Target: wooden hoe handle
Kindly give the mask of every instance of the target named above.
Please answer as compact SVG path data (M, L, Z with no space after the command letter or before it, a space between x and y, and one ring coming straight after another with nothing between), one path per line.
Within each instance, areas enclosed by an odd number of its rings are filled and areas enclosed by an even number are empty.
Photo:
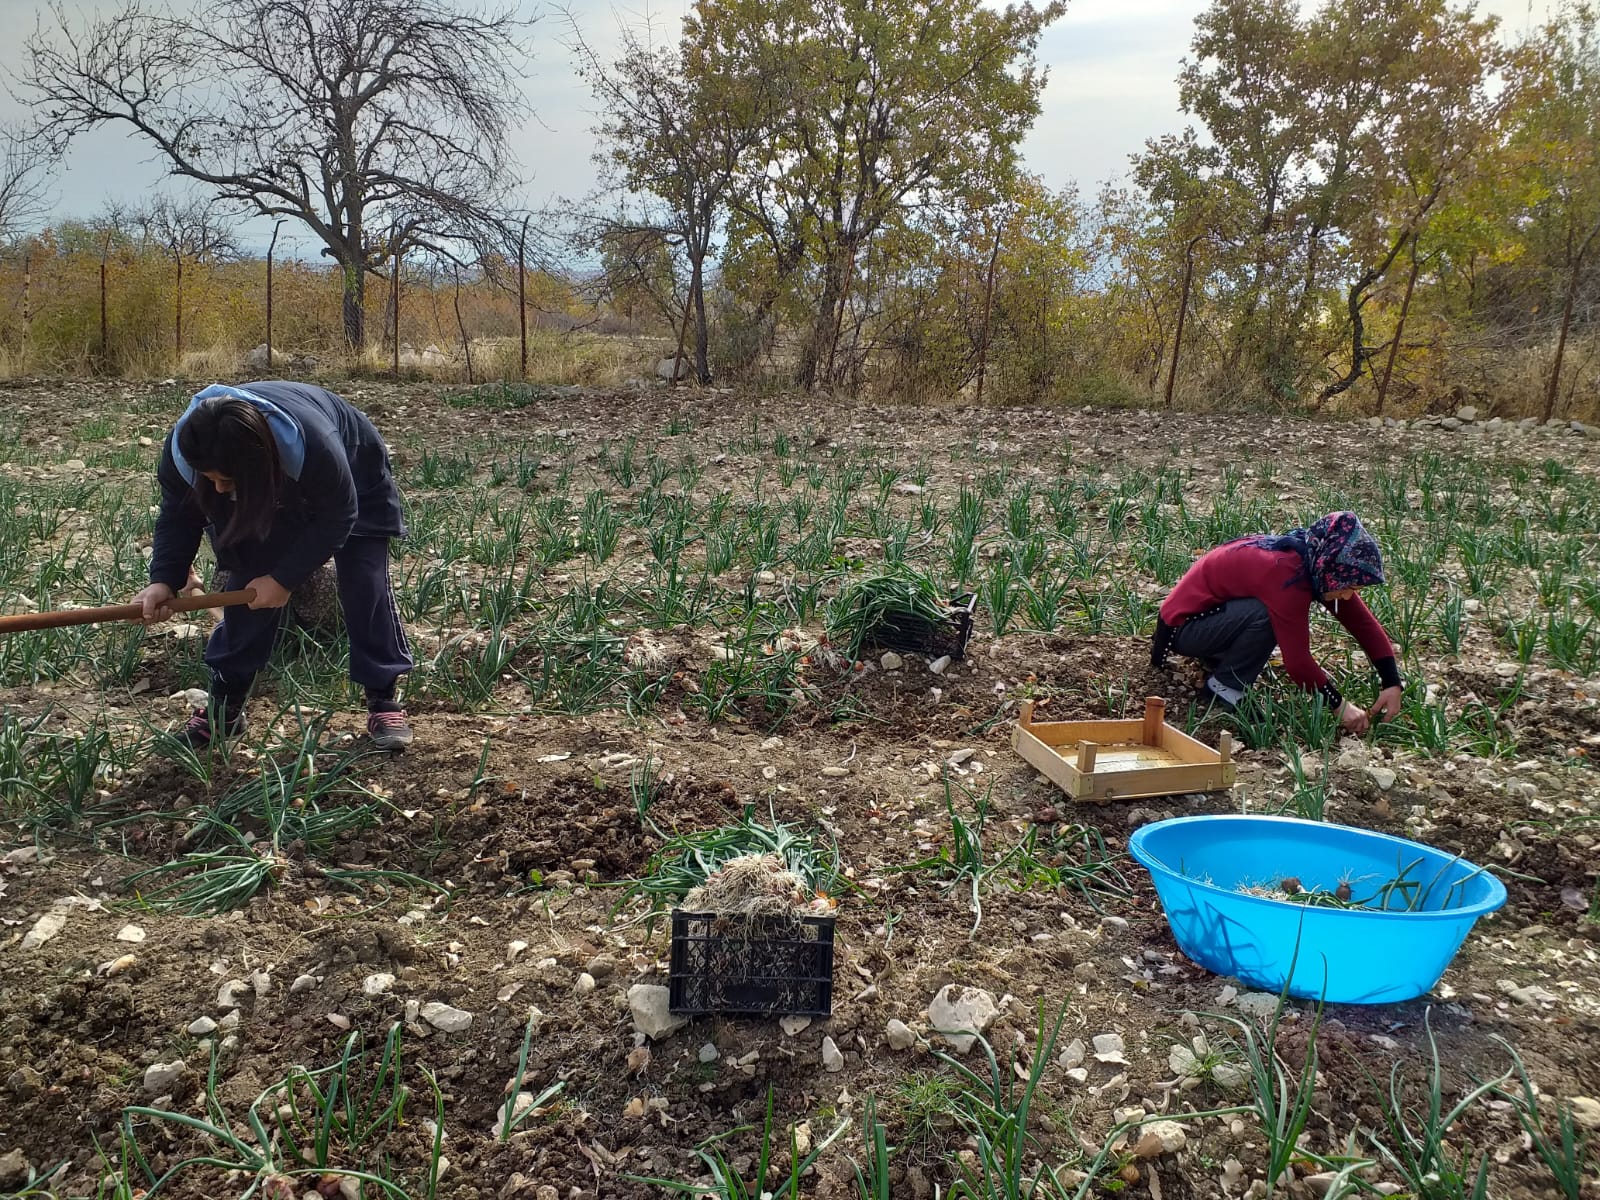
M137 621L142 619L143 611L141 604L121 604L94 608L74 609L0 616L0 635L18 632L115 621ZM173 612L188 612L202 609L247 604L256 597L253 588L194 596L178 596L168 603Z

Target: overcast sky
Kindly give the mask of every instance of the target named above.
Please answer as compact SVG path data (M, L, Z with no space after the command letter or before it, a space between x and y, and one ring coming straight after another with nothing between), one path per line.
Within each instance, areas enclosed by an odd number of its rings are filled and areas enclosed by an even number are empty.
M1071 0L1066 15L1043 35L1038 58L1050 70L1040 116L1024 147L1026 166L1056 189L1076 182L1086 195L1121 175L1146 138L1182 129L1175 78L1190 41L1194 17L1208 6L1203 0ZM536 208L586 194L593 184L593 101L562 48L566 19L547 15L532 29L534 54L524 88L535 116L513 135L513 147L530 182L524 199ZM81 138L54 180L55 211L62 216L90 216L112 201L135 204L159 189L171 187L145 147L116 125ZM565 0L588 43L600 49L616 46L619 26L641 27L647 20L672 35L690 4L683 0L641 0L625 7L605 0ZM12 95L21 58L20 44L49 9L39 0L0 0L0 72L7 86L0 94L0 125L26 119L25 110ZM1522 31L1546 19L1554 0L1487 0L1478 10L1498 14L1508 30ZM308 236L285 225L279 251L314 255L317 247ZM66 0L70 12L80 5Z

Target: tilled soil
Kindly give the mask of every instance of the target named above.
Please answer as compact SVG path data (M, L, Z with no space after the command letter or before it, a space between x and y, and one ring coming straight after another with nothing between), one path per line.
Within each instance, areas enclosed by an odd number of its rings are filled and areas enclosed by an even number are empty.
M1140 824L1191 812L1276 811L1289 785L1282 752L1242 750L1236 792L1076 807L1009 749L1017 700L1039 698L1041 720L1113 715L1108 705L1161 693L1178 720L1189 701L1184 683L1149 671L1143 636L979 632L965 657L936 677L916 654L893 672L874 662L820 688L853 690L860 719L834 724L820 708L707 724L669 691L648 714L608 706L577 716L412 702L418 742L403 756L360 759L351 776L385 805L381 824L344 835L324 853L286 847L272 887L236 912L199 918L148 909L121 881L189 850L194 821L166 816L217 796L260 764L238 754L208 784L156 754L108 788L92 822L30 840L17 825L0 878L0 1058L7 1064L0 1147L26 1164L0 1191L64 1164L51 1186L62 1195L93 1194L102 1176L125 1167L112 1152L125 1108L154 1103L230 1125L248 1143L250 1106L294 1066L326 1067L360 1034L370 1062L398 1019L411 1100L399 1128L379 1136L396 1187L425 1196L436 1081L444 1125L439 1197L656 1197L664 1191L629 1177L704 1178L694 1147L722 1133L730 1160L749 1169L770 1090L784 1163L792 1124L818 1143L842 1121L851 1125L800 1185L804 1197L852 1196L864 1102L874 1096L896 1151L893 1197L948 1193L965 1140L945 1116L918 1108L919 1085L951 1075L926 1041L893 1051L885 1030L893 1018L928 1036L927 1004L946 983L987 990L1002 1009L988 1035L1003 1074L1033 1047L1040 1020L1065 1012L1054 1052L1109 1032L1123 1037L1125 1063L1085 1055L1081 1082L1056 1061L1044 1068L1029 1158L1085 1166L1125 1106L1170 1113L1242 1103L1216 1080L1179 1088L1170 1053L1204 1028L1221 1047L1248 989L1192 965L1175 946L1146 873L1120 858L1124 898L991 877L974 912L971 888L901 868L950 848L946 793L970 822L985 799L984 847L994 858L1033 830L1041 847L1076 824L1094 826L1117 856ZM1436 1044L1446 1103L1508 1067L1504 1038L1548 1098L1600 1095L1600 928L1589 906L1596 887L1596 684L1535 665L1522 673L1522 698L1505 719L1516 757L1423 756L1379 737L1330 749L1328 819L1416 838L1501 872L1510 902L1479 923L1431 996L1401 1005L1328 1007L1317 1034L1317 1087L1305 1145L1367 1156L1391 1079L1418 1104ZM1110 473L1172 460L1226 463L1240 445L1293 445L1296 476L1271 486L1302 501L1357 460L1382 461L1416 451L1567 459L1592 474L1596 458L1582 440L1507 440L1252 417L883 409L707 394L565 393L491 416L438 406L428 389L365 384L348 392L390 431L426 426L430 445L466 444L491 419L497 441L559 431L584 460L602 442L690 418L678 443L712 464L701 486L738 488L750 465L725 449L754 414L805 439L896 448L935 462L933 487L954 490L968 467L946 461L948 446L978 444L1023 470L1042 448L1064 444ZM833 1015L789 1031L767 1018L701 1018L652 1042L635 1033L627 989L666 981L667 927L624 891L670 835L726 825L746 810L836 840L849 879L839 898ZM1262 1195L1265 1140L1254 1117L1231 1114L1189 1122L1185 1145L1093 1185L1170 1198ZM1446 1142L1489 1152L1492 1197L1557 1195L1503 1099L1469 1105ZM164 638L144 651L145 690L115 700L124 720L173 721L169 692L195 683ZM116 402L91 386L8 389L24 443L45 446L57 404ZM1453 694L1495 695L1501 657L1488 633L1430 671ZM565 1089L504 1142L492 1135L516 1070L531 1006L538 1008L522 1087ZM110 703L79 680L11 688L8 714L63 709L76 721ZM134 1117L151 1172L159 1175L218 1140ZM177 1196L242 1194L252 1176L194 1164L161 1188ZM1290 1072L1302 1065L1315 1006L1290 1002L1277 1051ZM440 1033L417 1013L433 1001L473 1014L465 1032ZM433 890L393 877L342 887L324 873L334 867L420 876ZM21 939L52 908L66 914L61 933L32 950ZM658 782L644 820L635 796L640 762L653 761ZM689 681L707 665L683 629L680 664ZM330 746L362 732L353 711L332 718ZM174 1080L152 1092L146 1071L182 1060ZM1397 772L1386 792L1367 769L1377 763ZM824 1038L843 1052L840 1070L825 1068ZM205 1100L212 1052L220 1115ZM1377 1167L1368 1183L1396 1185L1398 1173ZM962 1060L986 1073L980 1050Z

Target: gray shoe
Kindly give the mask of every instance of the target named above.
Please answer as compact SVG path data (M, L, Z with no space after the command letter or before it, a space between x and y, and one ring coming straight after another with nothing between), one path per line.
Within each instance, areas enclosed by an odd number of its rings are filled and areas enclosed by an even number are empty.
M414 733L404 711L369 712L367 724L368 732L374 746L380 750L399 751L409 746L414 740Z

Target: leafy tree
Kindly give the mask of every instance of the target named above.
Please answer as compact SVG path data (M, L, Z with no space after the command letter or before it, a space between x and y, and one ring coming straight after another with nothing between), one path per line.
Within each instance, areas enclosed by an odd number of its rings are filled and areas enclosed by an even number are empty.
M776 93L772 130L739 162L731 193L730 237L748 269L753 245L765 247L765 292L756 303L764 311L773 309L782 290L798 285L805 298L797 313L803 325L796 379L806 389L837 382L854 368L837 354L848 311L874 238L920 211L958 203L976 190L1001 195L1016 163L1018 145L1036 116L1045 76L1032 57L1040 34L1065 8L1059 0L994 9L972 0L700 0L685 24L691 85L715 89L721 80L761 74Z
M112 15L75 20L54 5L55 27L28 38L23 76L44 135L57 147L98 125L125 124L154 148L170 174L202 184L222 200L264 216L289 218L308 227L343 272L343 328L348 345L359 350L365 342L363 299L366 279L389 255L485 236L512 181L505 131L521 108L517 86L521 22L509 12L473 13L445 0L220 0L180 16L133 0Z
M1515 111L1512 144L1525 155L1526 176L1534 192L1522 234L1537 260L1544 266L1555 292L1553 309L1559 312L1556 344L1544 390L1542 418L1552 419L1560 396L1563 364L1578 297L1600 261L1600 35L1595 7L1580 3L1566 9L1544 29L1531 47L1535 57L1530 102Z
M706 264L715 247L714 236L726 213L727 197L741 159L771 132L773 90L766 84L778 46L760 48L734 72L711 74L695 71L690 63L699 50L687 36L676 47L651 48L633 30L624 30L622 55L613 63L604 63L579 35L573 39L580 70L603 109L597 130L602 146L595 156L614 186L649 198L657 207L638 222L601 220L598 239L615 253L654 242L681 249L688 267L686 297L680 310L694 325L694 371L700 382L710 382L705 284Z

